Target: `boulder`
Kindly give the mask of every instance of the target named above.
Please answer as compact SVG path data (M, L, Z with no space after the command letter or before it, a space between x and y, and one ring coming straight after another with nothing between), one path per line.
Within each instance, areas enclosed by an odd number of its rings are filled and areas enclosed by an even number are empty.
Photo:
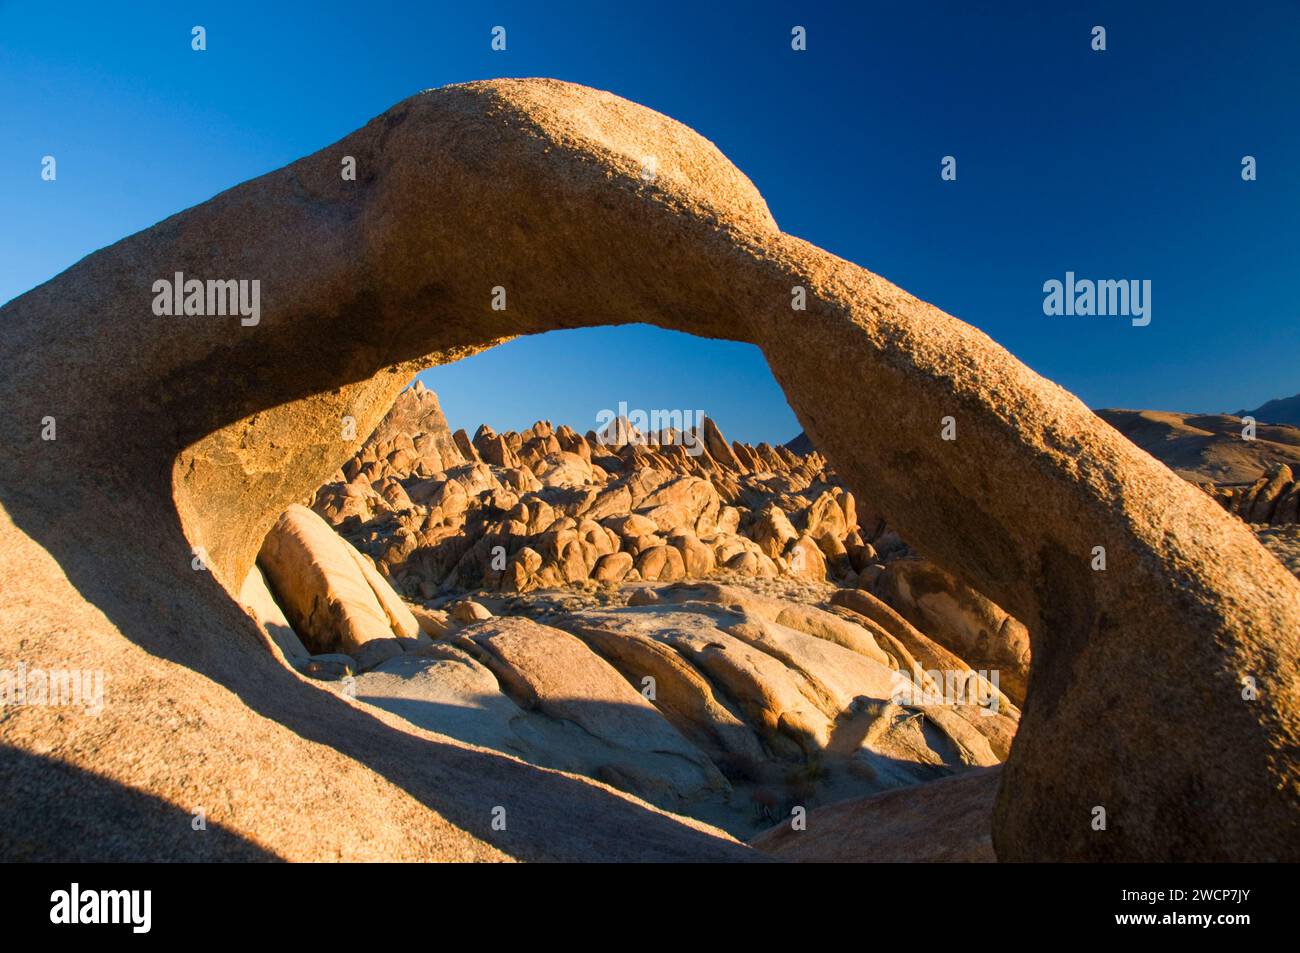
M314 655L304 659L295 659L293 663L294 667L308 677L322 681L340 681L352 675L359 670L358 662L350 656L342 653L329 653Z
M798 539L799 535L784 512L776 506L768 505L758 516L752 536L764 554L774 559L785 554L789 546Z
M879 643L894 654L901 671L913 673L914 680L924 681L916 677L916 672L939 672L947 678L947 673L961 673L968 682L973 669L963 659L928 637L878 598L861 590L840 589L831 595L832 604L846 609L853 620L872 631ZM1018 713L1018 708L1000 687L1001 675L996 686L991 683L991 679L976 672L971 693L982 698L996 699L996 710Z
M590 577L600 582L611 583L620 582L633 567L633 557L627 552L616 552L603 555L598 559Z
M1249 522L1266 524L1271 522L1276 508L1281 497L1294 478L1290 467L1285 464L1276 464L1263 480L1262 484L1251 500L1249 510L1241 515Z
M396 637L413 635L415 631L395 630L384 605L400 604L400 599L373 569L367 574L356 551L312 511L296 503L283 513L266 538L257 559L287 619L313 654L343 651L365 665L402 652ZM404 620L417 632L418 628L407 610ZM376 587L383 593L384 601L376 594Z
M513 727L525 715L517 705L501 692L497 680L490 670L467 653L450 645L441 644L426 654L392 658L355 678L355 699L391 712L418 726L461 741L544 763L542 753L531 748Z
M561 627L581 638L620 672L635 689L651 693L646 696L682 734L723 765L746 765L761 762L766 757L757 736L714 690L709 680L676 652L650 635L624 629L605 628L579 615L559 622Z
M300 640L270 591L264 575L256 564L248 573L240 592L240 600L278 650L290 661L307 659L310 654Z
M738 609L758 617L839 645L882 665L897 668L896 664L891 664L891 656L880 647L869 630L817 607L763 595L737 586L703 583L673 585L662 590L661 597L666 602L683 603L703 601Z
M583 612L583 620L610 633L653 633L655 640L673 649L721 690L766 744L786 745L778 750L789 751L791 743L806 754L816 754L825 748L831 736L831 720L814 699L817 695L802 674L718 628L710 617L686 611L648 606L620 612Z
M551 718L570 722L608 746L605 762L590 771L596 777L664 805L696 800L725 792L729 786L709 759L669 724L659 712L612 667L575 636L519 617L477 623L462 630L461 636L482 651L485 662L497 676L505 690L525 709L536 709Z
M466 599L456 602L452 607L449 614L450 619L462 623L469 623L493 618L493 613L480 603L473 600Z
M635 568L643 580L669 582L682 579L686 573L681 553L677 548L665 545L656 545L640 550L635 561Z
M693 533L682 533L668 537L668 544L673 547L680 553L683 566L683 577L690 579L698 579L708 576L715 568L715 557L712 549L704 544Z
M918 629L962 659L971 668L999 672L999 686L1017 705L1024 702L1030 662L1029 634L1023 625L991 601L930 562L916 557L890 562L874 584L873 591Z
M821 581L827 579L827 562L817 542L805 533L788 545L783 555L786 566L791 575Z

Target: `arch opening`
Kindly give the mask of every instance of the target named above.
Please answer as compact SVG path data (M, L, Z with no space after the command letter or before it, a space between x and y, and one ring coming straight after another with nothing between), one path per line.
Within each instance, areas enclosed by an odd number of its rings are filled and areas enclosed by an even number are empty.
M289 665L432 731L602 780L667 809L719 825L745 841L789 815L1001 763L1007 754L1023 697L1028 635L1015 619L918 556L827 465L806 439L751 443L726 439L720 391L671 379L675 407L612 398L665 391L659 378L637 389L626 370L589 389L575 428L538 419L517 430L470 426L452 433L434 393L449 367L417 374L372 435L350 434L356 453L305 502L279 518L240 594L279 643ZM987 837L996 778L971 777L973 819L950 855L992 859ZM517 340L512 369L567 350L558 340L533 347ZM655 336L624 330L603 336L608 356L626 355L629 340L652 349ZM469 361L485 389L510 372L484 354ZM553 393L506 405L539 409ZM756 353L747 380L768 373ZM991 638L1006 650L995 656L978 646ZM587 347L581 359L598 364L606 354ZM352 548L345 560L329 527ZM346 619L320 608L345 603ZM564 371L548 362L546 379Z

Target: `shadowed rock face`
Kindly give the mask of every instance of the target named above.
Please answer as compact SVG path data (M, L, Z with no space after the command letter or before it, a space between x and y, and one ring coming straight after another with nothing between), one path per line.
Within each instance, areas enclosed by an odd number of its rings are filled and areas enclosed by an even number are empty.
M974 771L959 777L938 780L919 787L904 788L864 798L846 800L810 813L807 831L794 831L789 824L781 824L749 840L751 844L778 859L797 862L862 862L885 863L926 862L988 862L994 860L987 824L1001 769L995 767Z
M368 435L417 368L458 359L512 336L566 327L637 322L759 344L807 433L860 498L870 498L904 538L1025 623L1034 643L1028 702L998 797L993 842L1001 859L1258 859L1300 857L1300 586L1240 523L983 335L864 270L780 231L754 187L711 144L677 122L608 94L549 80L500 80L417 94L332 147L229 191L96 254L0 310L0 389L6 408L0 490L9 516L0 545L21 559L2 608L7 653L53 658L76 637L80 651L111 655L129 704L107 708L95 733L120 720L109 758L78 742L85 728L30 709L0 726L6 744L45 752L179 803L235 802L228 828L295 857L335 855L397 843L423 813L440 832L405 845L405 855L485 855L491 793L515 768L450 777L476 753L444 744L417 756L396 731L362 727L357 710L297 682L254 644L254 628L232 603L270 525L358 450L339 435L346 416ZM587 783L535 770L529 811L584 817L541 834L515 825L495 845L516 856L625 856L639 845L662 856L738 856L733 845ZM243 328L236 317L154 317L151 283L180 271L190 278L261 279L261 323ZM259 732L277 746L257 784L232 785L227 764L181 769L179 739ZM204 720L180 719L170 746L158 744L159 664L194 670L231 691L207 692ZM288 833L266 819L305 810L294 738L261 729L267 719L318 728L312 806L326 800L341 816ZM64 616L85 609L37 598L43 586L70 583L104 615L74 637ZM360 787L330 778L328 770L382 774ZM601 814L574 809L574 791L589 791ZM212 573L191 570L192 547L204 548ZM790 310L792 286L807 288L808 310ZM395 826L367 841L391 801ZM58 440L40 440L44 416L57 418ZM614 834L631 824L648 833L633 845ZM340 178L343 156L356 157L357 181ZM939 439L943 417L956 419L957 440ZM1094 546L1106 547L1106 571L1090 569ZM491 310L493 287L506 288L507 310ZM1093 807L1106 808L1107 831L1092 830ZM368 812L348 822L350 802L365 797ZM645 157L655 156L657 179L641 179ZM870 400L846 400L846 382ZM1259 697L1241 699L1247 676Z

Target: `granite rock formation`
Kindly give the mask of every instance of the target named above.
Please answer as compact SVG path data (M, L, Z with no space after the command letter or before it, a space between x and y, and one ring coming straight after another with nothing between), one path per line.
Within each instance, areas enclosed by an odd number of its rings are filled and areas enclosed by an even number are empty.
M0 565L7 582L0 618L8 659L110 670L110 702L95 720L29 705L0 724L4 854L49 855L71 829L113 831L100 856L482 857L745 858L751 852L717 830L668 815L608 787L430 735L321 691L276 662L237 596L269 529L357 451L356 435L371 432L417 369L457 359L516 335L587 324L642 323L758 344L810 438L858 498L869 499L909 544L1023 622L1034 644L1026 708L997 794L992 843L1000 860L1296 859L1300 853L1300 585L1233 517L978 331L853 264L780 231L756 189L712 144L681 124L610 94L551 80L496 80L415 95L339 142L104 249L0 309L0 423L7 452L0 461ZM261 322L253 328L225 316L154 317L152 282L177 272L209 279L261 279ZM122 788L171 807L123 824ZM504 798L531 822L493 831L490 808ZM195 839L188 817L201 804L225 838ZM791 310L792 287L807 289L807 311ZM342 157L356 158L357 180L339 177ZM1096 805L1107 808L1107 831L1091 826ZM1106 549L1106 570L1091 568L1096 546ZM58 440L42 439L45 419L57 421Z
M415 385L402 393L373 436L316 495L315 507L366 554L332 532L322 518L297 505L286 511L264 542L254 580L265 570L289 604L286 612L319 654L287 663L429 731L606 782L655 804L747 837L779 817L1004 761L1020 715L1015 704L958 657L919 634L891 635L871 620L865 592L853 604L869 617L829 604L835 587L863 583L848 559L878 555L859 535L858 508L818 455L728 443L711 419L695 430L642 434L626 419L585 435L542 422L522 433L450 433L429 391ZM948 602L974 610L976 624L1008 616L937 570ZM424 642L404 638L379 607L398 598L388 579L412 602L404 615L420 619ZM902 590L901 609L931 608L940 596L934 585ZM959 613L941 616L947 638L971 620ZM468 446L448 458L435 444L449 439ZM901 543L884 558L911 564ZM891 564L869 566L880 581L891 578ZM988 841L992 802L977 826ZM979 649L990 658L989 632L981 632ZM870 518L874 538L883 534L880 519Z
M378 431L387 435L383 441L370 440L315 496L313 508L373 561L406 597L428 599L441 592L486 589L521 592L582 582L673 581L728 573L765 579L782 575L851 585L880 575L886 555L907 551L874 512L863 510L818 453L799 457L782 447L729 443L711 418L687 434L642 434L623 420L607 434L584 434L542 421L525 431L498 434L481 426L471 441L461 430L454 438L465 450L438 449L437 438L448 429L440 418L411 425L412 405L433 395L413 388L404 391Z
M1231 485L1214 485L1206 490L1230 512L1234 513L1248 523L1278 526L1300 523L1300 481L1295 478L1292 468L1285 464L1275 464L1251 484Z

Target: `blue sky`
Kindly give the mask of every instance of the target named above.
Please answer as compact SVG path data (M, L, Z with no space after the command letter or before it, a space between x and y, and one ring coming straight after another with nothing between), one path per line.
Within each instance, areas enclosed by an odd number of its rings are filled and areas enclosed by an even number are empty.
M714 141L759 186L782 228L871 269L985 331L1031 366L1093 405L1209 411L1240 409L1300 390L1300 1L1247 4L1075 3L1059 14L1037 3L991 5L998 13L969 12L958 3L474 4L17 3L0 2L0 302L45 281L92 251L236 184L329 144L419 89L492 76L547 75L607 89L680 119ZM518 341L427 375L454 426L517 428L541 416L587 430L599 409L618 405L705 410L739 440L788 440L799 428L757 349L643 328L559 332ZM1153 322L1137 329L1121 318L1045 317L1042 284L1068 271L1083 277L1150 279ZM790 27L807 27L808 51L790 50ZM1257 157L1258 181L1241 181L1243 155ZM507 27L508 50L490 50L490 29ZM190 50L190 28L206 27L208 50ZM957 181L940 180L940 159L957 158ZM59 162L56 182L40 180L45 154ZM1090 30L1106 26L1107 51L1090 49Z

